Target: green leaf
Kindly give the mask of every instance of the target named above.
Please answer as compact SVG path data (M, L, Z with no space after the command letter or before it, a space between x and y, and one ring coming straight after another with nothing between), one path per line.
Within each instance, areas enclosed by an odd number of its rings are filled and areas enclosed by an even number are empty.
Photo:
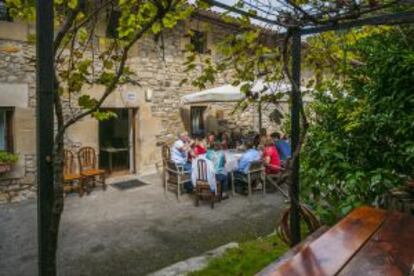
M111 70L111 68L112 70L114 65L113 62L111 60L104 60L103 64L105 69Z
M107 120L112 118L116 118L117 116L117 114L113 112L109 111L96 111L92 113L92 116L98 120L101 121Z
M68 0L68 7L72 9L75 9L78 5L78 0Z
M96 107L97 101L96 99L92 98L88 95L83 95L78 98L78 103L81 108L88 109L92 109Z
M160 23L159 22L155 22L152 26L151 29L154 34L157 34L161 31L162 27Z

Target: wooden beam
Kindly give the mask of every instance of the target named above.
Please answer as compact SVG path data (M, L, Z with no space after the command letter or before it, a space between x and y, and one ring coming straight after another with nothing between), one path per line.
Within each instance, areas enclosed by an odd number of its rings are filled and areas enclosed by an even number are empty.
M36 0L36 59L37 63L36 70L37 83L36 87L37 103L36 111L37 125L37 157L38 219L38 275L50 275L50 262L54 263L54 261L49 259L47 252L50 247L51 238L49 234L53 202L53 185L54 183L52 162L53 144L54 117L53 106L54 80L54 62L53 39L54 34L53 25L53 0Z
M408 12L403 12L383 15L353 20L348 22L339 23L313 27L309 28L305 28L301 30L301 35L306 35L320 33L328 31L342 30L349 29L356 27L368 26L385 25L397 25L401 24L414 23L414 11L410 11Z
M291 68L293 81L296 85L292 85L291 104L291 142L292 152L295 153L300 145L300 93L301 79L300 81L301 73L301 36L300 29L296 29L292 31L292 51L291 49L292 61ZM291 246L294 246L299 243L301 239L300 226L300 215L299 196L300 192L299 175L299 167L300 157L298 151L296 158L293 158L291 178L290 193L291 212L290 214L291 242Z
M237 8L233 6L225 4L215 0L204 0L202 1L212 6L215 6L231 12L250 17L260 21L266 23L278 26L282 26L283 27L280 23L275 20L271 20L267 18L256 15L243 10Z

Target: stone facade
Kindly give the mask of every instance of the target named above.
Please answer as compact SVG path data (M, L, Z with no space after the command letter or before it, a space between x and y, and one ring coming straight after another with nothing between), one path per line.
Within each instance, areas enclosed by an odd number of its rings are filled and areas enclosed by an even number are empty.
M13 142L14 152L19 155L19 161L15 165L12 172L5 176L0 176L0 203L7 201L11 202L18 201L35 196L36 192L34 184L36 170L35 147L35 108L36 104L35 89L35 50L32 44L27 41L28 29L27 25L18 23L0 22L0 106L10 107L14 107L13 122Z
M160 144L174 140L178 131L190 130L190 107L181 105L180 98L184 95L198 90L190 85L180 86L181 80L189 77L184 71L185 52L183 47L190 41L186 35L188 28L207 32L207 45L212 59L217 58L215 45L229 30L222 26L196 19L191 19L164 33L164 50L161 50L160 43L155 40L153 36L147 36L131 49L128 65L138 76L140 85L122 85L104 102L104 107L113 108L131 108L134 112L133 122L135 130L134 143L135 147L132 153L134 167L130 168L131 173L143 174L154 172L160 164ZM27 41L31 28L25 24L0 22L0 106L14 106L14 150L20 158L11 175L1 177L17 177L19 181L7 184L0 184L7 195L0 189L0 202L14 198L18 200L32 196L35 191L34 181L36 172L35 149L35 108L36 104L35 93L34 46ZM245 111L231 114L236 104L229 103L206 104L205 124L208 131L215 131L236 129L241 130L257 129L257 113L255 107L250 107ZM88 116L69 128L65 138L66 147L75 152L82 146L91 146L99 150L99 122ZM19 100L20 106L13 103L8 95L20 85L26 86L22 93L24 100ZM97 97L102 94L102 87L96 86L84 87L84 92ZM101 51L105 46L104 31L97 33L96 39ZM229 82L229 74L222 74L214 87ZM273 129L264 116L264 126ZM14 30L12 34L9 30Z

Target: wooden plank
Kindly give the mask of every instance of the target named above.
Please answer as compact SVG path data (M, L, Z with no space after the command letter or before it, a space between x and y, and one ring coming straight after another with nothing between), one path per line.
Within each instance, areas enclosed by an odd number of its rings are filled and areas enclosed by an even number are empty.
M333 275L340 271L341 269L377 230L381 226L387 214L381 210L368 207L361 207L354 210L337 224L317 239L304 248L288 261L281 265L277 270L271 271L264 275L287 275L291 276L316 275L322 276L325 275Z
M308 246L310 243L318 238L329 229L327 226L322 226L308 236L300 243L289 250L283 255L274 262L270 264L262 270L256 274L256 276L269 275L267 274L278 269L282 264L286 262L295 255L306 246Z
M411 275L414 268L414 217L401 213L390 213L383 225L371 238L367 243L342 270L338 275Z

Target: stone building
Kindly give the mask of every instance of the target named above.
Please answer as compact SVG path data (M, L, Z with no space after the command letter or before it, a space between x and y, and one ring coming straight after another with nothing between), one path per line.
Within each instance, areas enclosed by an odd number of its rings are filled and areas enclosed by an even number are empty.
M177 25L173 30L164 33L164 48L163 52L153 37L147 36L132 48L128 66L137 73L140 85L122 85L105 102L103 106L117 114L117 118L109 121L99 122L91 117L84 118L69 128L65 140L66 147L76 153L81 146L93 146L99 155L102 167L112 167L111 173L121 172L140 175L155 172L160 164L160 145L164 142L169 142L175 139L177 132L185 129L191 133L194 131L191 121L198 115L199 128L207 132L234 129L254 129L257 125L258 117L254 107L230 115L236 104L213 104L193 106L183 106L180 102L181 96L198 90L190 85L180 85L181 80L185 78L184 67L185 55L184 46L192 41L186 34L189 29L196 31L205 39L204 49L199 49L201 55L210 55L212 59L217 58L215 44L229 32L236 32L238 27L221 21L212 13L198 13L188 20ZM4 134L0 139L1 150L11 151L19 155L19 160L10 173L1 175L0 178L12 177L17 179L0 186L0 202L9 201L17 201L35 195L36 153L35 116L36 99L35 94L35 48L29 37L34 31L34 26L25 23L0 21L0 131ZM105 25L96 33L100 48L105 48ZM102 87L96 86L84 87L85 92L95 96L102 94ZM216 86L228 83L230 76L222 73ZM272 128L265 116L264 126Z

